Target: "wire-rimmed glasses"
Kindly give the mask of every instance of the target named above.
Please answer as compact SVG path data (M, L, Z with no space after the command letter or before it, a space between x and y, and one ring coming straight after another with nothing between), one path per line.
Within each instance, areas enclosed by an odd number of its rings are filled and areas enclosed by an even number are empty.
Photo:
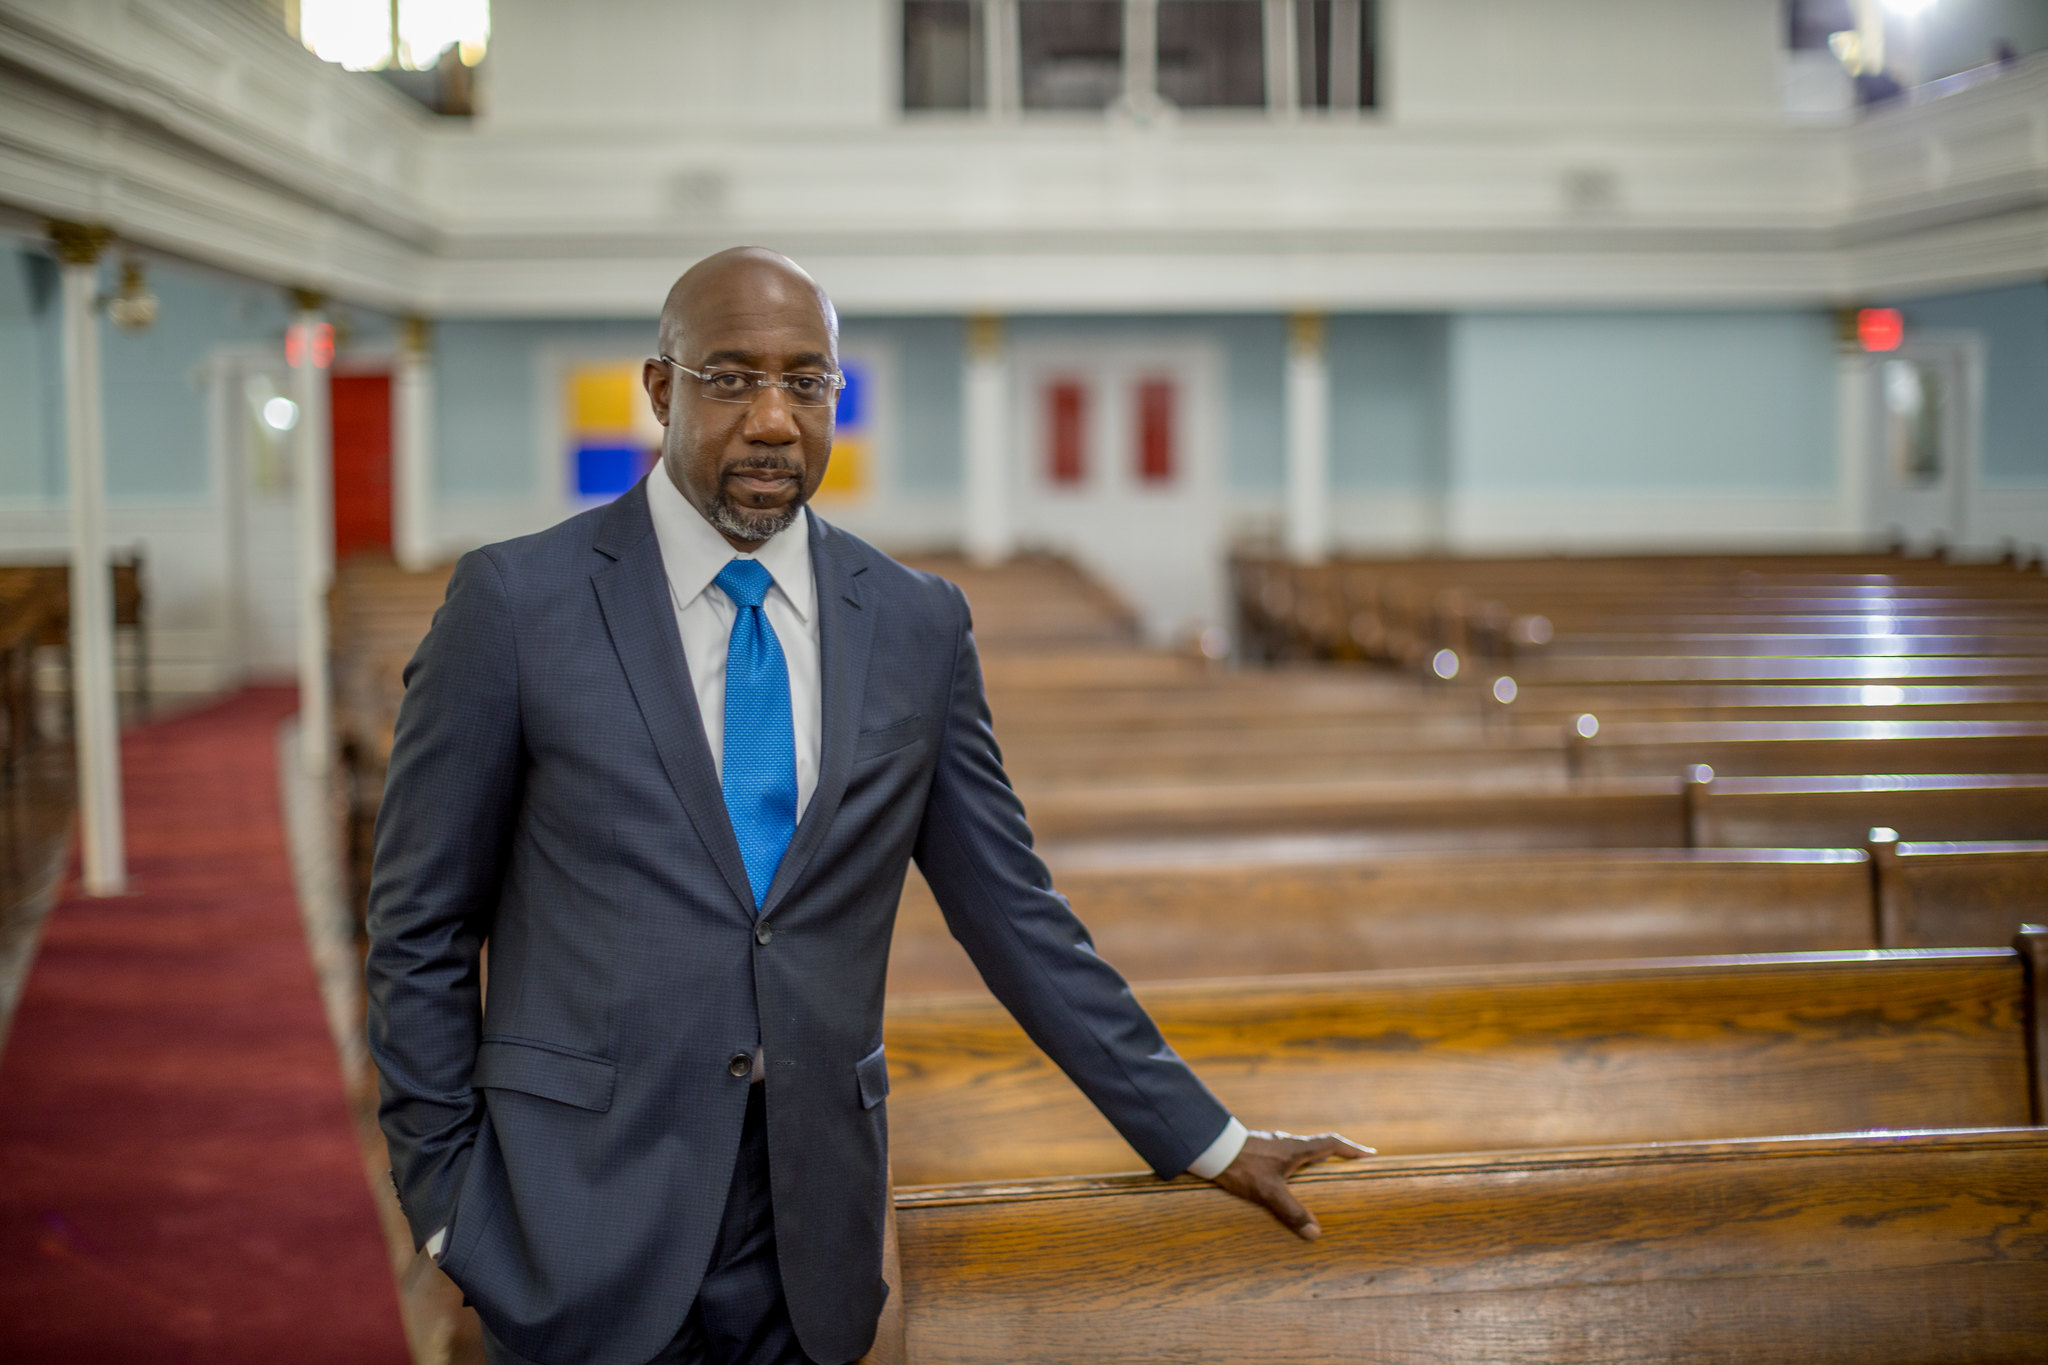
M744 404L751 403L762 389L781 388L792 407L830 407L846 381L842 375L834 373L785 372L777 377L758 371L719 367L699 371L684 365L663 353L659 359L673 368L698 380L704 396L716 401Z

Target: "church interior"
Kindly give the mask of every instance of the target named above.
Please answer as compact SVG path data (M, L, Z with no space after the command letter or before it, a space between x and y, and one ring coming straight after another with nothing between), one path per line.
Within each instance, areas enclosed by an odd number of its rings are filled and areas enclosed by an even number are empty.
M2008 1362L2048 1357L2048 0L2 0L0 8L0 1360L481 1365L476 1314L407 1228L388 1175L362 985L372 847L405 674L462 554L609 503L658 469L663 433L640 387L664 293L690 263L737 244L787 253L837 305L844 383L815 515L966 591L1001 755L1053 880L1177 1051L1246 1124L1349 1135L1379 1155L1309 1167L1294 1182L1325 1234L1304 1244L1194 1177L1159 1181L994 1000L913 866L888 951L889 1296L871 1362Z

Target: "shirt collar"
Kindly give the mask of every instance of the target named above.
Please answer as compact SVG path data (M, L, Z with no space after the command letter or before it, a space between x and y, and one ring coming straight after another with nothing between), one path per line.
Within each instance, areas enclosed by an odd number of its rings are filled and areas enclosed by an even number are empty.
M794 521L752 553L737 551L677 490L664 463L659 463L646 480L649 509L664 568L678 609L698 598L729 562L738 557L759 560L800 619L809 624L816 606L816 587L812 572L807 509L800 508Z

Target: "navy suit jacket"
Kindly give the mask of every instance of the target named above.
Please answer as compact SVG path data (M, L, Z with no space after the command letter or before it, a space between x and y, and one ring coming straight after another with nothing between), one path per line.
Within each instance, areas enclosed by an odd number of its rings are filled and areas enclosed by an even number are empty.
M370 903L369 1026L395 1183L417 1241L449 1227L442 1263L510 1348L536 1361L626 1365L652 1357L680 1328L707 1266L737 1151L749 1083L728 1073L732 1058L763 1042L774 1223L789 1310L803 1348L821 1363L852 1360L868 1349L886 1293L881 1270L888 1191L883 1006L888 945L907 863L915 856L954 932L997 997L1162 1177L1179 1174L1226 1125L1228 1114L1169 1048L1048 879L993 739L964 595L946 581L908 569L812 514L810 538L819 605L823 724L820 780L757 918L697 707L642 484L609 506L461 558L430 632L409 665L377 835ZM488 941L488 1000L481 987L478 946Z

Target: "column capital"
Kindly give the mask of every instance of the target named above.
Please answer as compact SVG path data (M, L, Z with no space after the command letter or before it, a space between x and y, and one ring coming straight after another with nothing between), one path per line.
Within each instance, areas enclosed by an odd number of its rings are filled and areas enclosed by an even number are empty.
M46 220L45 231L61 262L68 265L94 265L114 236L111 228L99 224L88 224L65 220Z
M1326 317L1322 312L1298 311L1289 316L1289 335L1291 348L1298 353L1320 353L1325 344Z
M1004 320L1000 315L991 313L970 314L967 320L967 335L969 354L976 358L986 359L995 357L1002 349L1004 337Z
M307 286L293 286L289 291L295 306L300 312L311 312L323 310L329 297L325 291Z
M431 324L428 319L418 316L407 316L400 321L399 340L401 352L410 359L420 359L427 355L431 346Z

